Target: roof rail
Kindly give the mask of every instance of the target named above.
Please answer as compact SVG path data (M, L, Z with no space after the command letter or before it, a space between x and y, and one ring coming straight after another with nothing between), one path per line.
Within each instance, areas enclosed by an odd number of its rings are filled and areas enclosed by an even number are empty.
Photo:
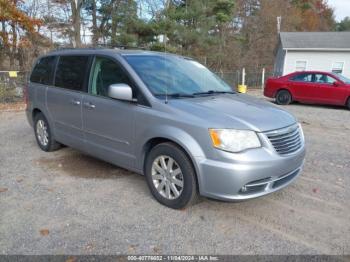
M59 47L51 51L56 51L73 50L96 50L107 49L126 50L147 50L147 48L145 47L134 46L120 45L116 45L114 46L106 44L107 45L99 45L95 47L82 47L78 48L70 47Z
M99 47L83 47L79 48L69 47L60 47L55 49L55 51L68 50L94 50L101 49L105 49L108 47L103 47L97 46Z

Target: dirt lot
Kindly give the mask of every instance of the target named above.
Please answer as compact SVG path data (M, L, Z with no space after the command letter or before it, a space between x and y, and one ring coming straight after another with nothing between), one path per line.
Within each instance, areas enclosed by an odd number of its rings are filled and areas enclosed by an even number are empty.
M293 104L284 108L295 114L303 125L307 143L307 157L304 172L295 183L283 190L262 198L239 203L226 203L205 199L197 205L183 211L176 211L163 207L151 197L143 177L87 156L69 148L64 148L56 152L48 153L40 151L36 144L32 130L27 123L23 112L0 112L0 254L186 254L350 254L350 111L342 108Z

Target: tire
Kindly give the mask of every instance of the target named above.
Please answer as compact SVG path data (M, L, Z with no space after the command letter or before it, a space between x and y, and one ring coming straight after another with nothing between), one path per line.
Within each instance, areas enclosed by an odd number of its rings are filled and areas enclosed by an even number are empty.
M37 113L34 118L34 131L36 139L37 142L39 147L44 151L49 152L54 151L60 148L61 146L62 145L55 141L52 135L50 127L48 122L44 115L41 113ZM45 135L46 139L43 138Z
M279 90L276 95L275 97L276 101L277 104L282 105L287 105L291 103L292 101L292 97L289 91L287 90Z
M350 96L347 101L347 104L346 105L349 110L350 110Z
M155 199L160 203L170 208L177 209L181 209L194 204L198 199L196 176L192 163L188 157L181 148L172 143L161 143L163 144L156 145L150 152L146 160L145 169L145 174L148 186ZM163 159L167 170L172 170L166 174L164 166L162 166L162 157ZM162 173L159 172L159 167L164 172ZM154 168L154 163L158 167ZM176 195L176 190L179 195Z

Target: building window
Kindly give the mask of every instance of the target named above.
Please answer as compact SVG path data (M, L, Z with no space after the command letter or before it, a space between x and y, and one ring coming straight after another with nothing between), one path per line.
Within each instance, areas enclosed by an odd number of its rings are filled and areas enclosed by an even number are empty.
M332 67L332 71L333 73L342 74L344 66L344 62L334 62Z
M307 62L305 61L296 61L296 71L304 71L306 70Z

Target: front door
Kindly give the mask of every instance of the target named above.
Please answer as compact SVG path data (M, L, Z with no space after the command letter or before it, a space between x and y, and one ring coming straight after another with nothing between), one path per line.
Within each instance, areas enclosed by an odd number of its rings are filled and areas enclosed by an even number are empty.
M337 80L327 74L319 73L318 73L314 75L315 90L314 96L317 98L318 102L328 104L336 104L340 102L338 101L337 100L336 95L337 87L334 86L334 83L338 81Z
M82 103L83 105L82 110L83 126L86 142L86 150L97 156L123 167L133 167L135 160L133 151L134 125L134 112L136 105L130 102L113 99L108 97L108 87L112 84L124 83L132 86L130 81L120 65L115 61L109 58L96 56L91 69L89 85L89 93L84 95Z
M82 112L82 100L85 88L89 57L87 56L61 56L59 59L55 75L55 81L54 83L55 87L49 87L47 91L47 104L50 115L54 122L54 129L57 140L67 145L77 148L84 148L84 140L83 136L81 112Z
M289 85L292 91L293 97L294 100L301 101L306 101L310 102L314 101L313 93L315 92L315 86L312 80L313 75L310 73L299 73L291 78L289 81Z

